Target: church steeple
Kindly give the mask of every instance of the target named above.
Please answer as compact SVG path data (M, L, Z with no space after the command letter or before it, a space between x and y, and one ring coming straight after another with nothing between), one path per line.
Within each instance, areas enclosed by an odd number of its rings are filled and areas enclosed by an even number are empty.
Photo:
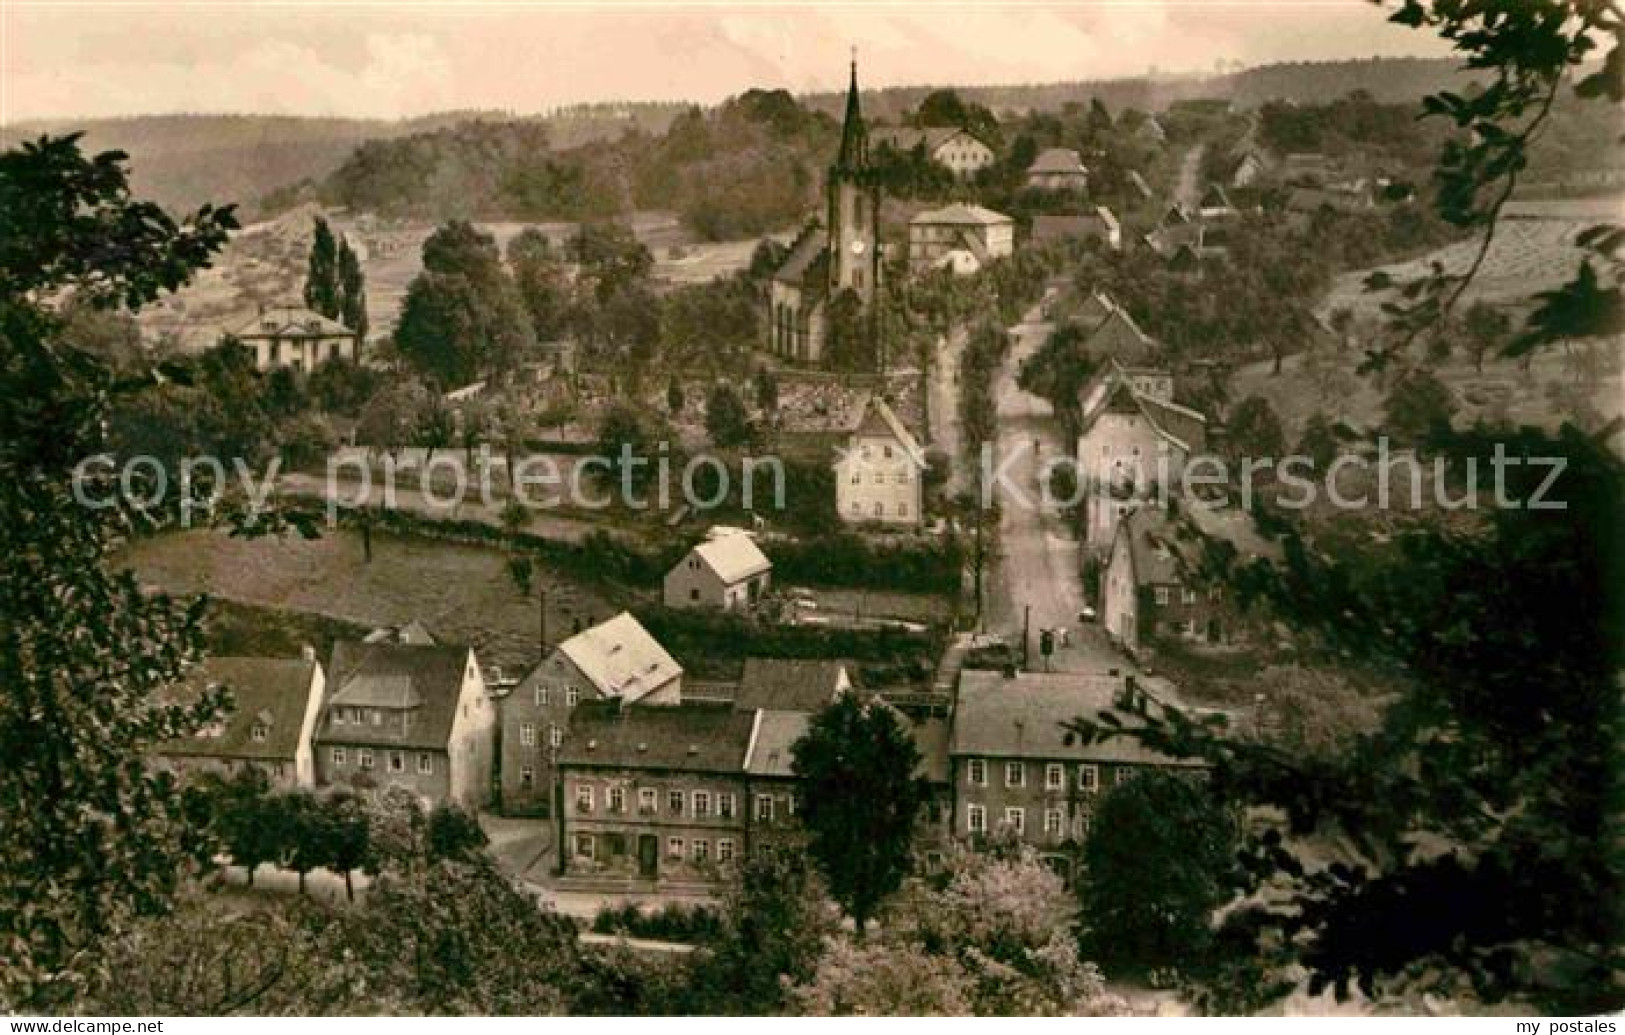
M855 171L867 167L867 137L861 114L856 69L856 50L854 46L850 69L850 78L842 131L841 142L836 165L838 171Z

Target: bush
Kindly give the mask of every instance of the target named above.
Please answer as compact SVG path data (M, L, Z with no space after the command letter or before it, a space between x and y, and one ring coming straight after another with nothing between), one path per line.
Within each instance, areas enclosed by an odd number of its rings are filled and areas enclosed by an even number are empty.
M616 935L654 940L697 943L713 942L720 934L723 926L720 912L715 907L671 902L654 912L645 912L636 904L627 902L616 906L605 906L592 918L591 929L594 933Z

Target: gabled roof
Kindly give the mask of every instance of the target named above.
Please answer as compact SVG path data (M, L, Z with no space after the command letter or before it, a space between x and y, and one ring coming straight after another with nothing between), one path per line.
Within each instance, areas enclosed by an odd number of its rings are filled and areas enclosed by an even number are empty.
M582 631L559 644L558 649L603 695L633 702L683 674L680 666L631 614L623 611L611 619Z
M363 643L395 642L404 644L433 645L438 641L422 621L415 618L400 627L381 627L373 630L364 638Z
M1104 206L1096 206L1092 211L1074 214L1038 213L1033 218L1032 238L1037 242L1090 233L1098 233L1110 236L1121 232L1118 221L1112 212Z
M694 703L658 706L635 706L613 701L583 701L571 714L568 731L559 750L559 765L657 769L724 774L741 774L756 714L736 711L726 704Z
M891 437L900 444L910 458L922 469L925 465L925 455L916 440L885 401L879 397L871 395L864 402L850 432L855 436L878 436Z
M753 712L753 722L744 764L745 772L753 776L792 777L793 747L807 733L811 720L809 712L760 709Z
M182 684L164 696L175 704L196 701L209 686L224 685L231 693L233 706L218 725L197 735L166 741L155 749L161 754L293 761L309 700L310 686L317 664L314 660L247 657L211 657L193 670ZM264 726L265 740L255 741L252 734L256 725Z
M1209 185L1201 200L1199 208L1203 210L1214 210L1218 209L1233 210L1234 206L1223 187L1218 182Z
M1065 148L1050 148L1041 152L1027 170L1028 174L1087 174L1087 170L1078 151Z
M1126 310L1114 305L1112 309L1090 335L1085 345L1092 355L1136 362L1160 354L1160 347L1157 342L1141 330Z
M412 721L404 734L380 726L346 724L328 735L348 743L371 743L444 749L451 732L470 655L468 647L393 643L366 643L340 640L333 645L324 711L337 706L411 711Z
M1012 218L979 205L962 203L954 203L942 208L920 212L909 221L911 225L988 226L1012 224Z
M742 531L735 531L730 534L715 536L698 544L689 552L698 558L726 585L733 585L770 570L773 564L756 544L752 536Z
M1092 331L1097 328L1118 309L1116 302L1105 292L1097 288L1089 293L1080 305L1076 318Z
M786 283L800 285L811 284L821 288L824 282L820 264L826 255L828 242L827 232L820 224L809 224L794 241L786 258L774 275L774 279Z
M997 671L965 670L960 677L949 751L954 756L1200 767L1200 762L1173 759L1150 750L1130 738L1120 737L1098 744L1069 743L1062 724L1078 718L1095 718L1101 710L1115 710L1124 679L1104 673L1019 673L1010 679ZM1138 720L1115 711L1126 727Z
M1125 541L1132 570L1133 580L1135 586L1176 585L1182 582L1179 566L1172 539L1173 533L1172 524L1163 510L1157 506L1139 506L1122 516L1116 534Z
M810 659L747 658L734 703L736 708L743 710L767 709L782 711L815 712L830 704L846 685L850 685L845 664L839 660Z
M1088 434L1103 413L1110 412L1140 414L1157 434L1188 455L1205 448L1207 418L1196 410L1136 390L1132 383L1133 371L1113 358L1107 366L1088 383L1080 394L1082 434ZM1161 369L1137 368L1141 372L1167 374Z
M266 337L320 337L353 336L354 332L340 323L303 306L281 306L267 309L251 320L243 324L234 334L239 338Z
M907 153L923 142L927 153L933 155L946 144L959 137L963 136L988 146L980 138L966 129L959 127L879 127L872 130L870 137L874 145L886 144L898 151Z

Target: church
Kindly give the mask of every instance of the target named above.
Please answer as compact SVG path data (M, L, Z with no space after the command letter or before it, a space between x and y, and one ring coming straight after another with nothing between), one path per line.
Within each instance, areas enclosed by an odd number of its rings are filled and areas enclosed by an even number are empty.
M771 284L768 301L770 347L775 354L797 363L818 364L824 360L829 342L830 305L845 291L852 291L872 339L873 304L881 285L882 257L879 237L881 189L869 162L869 142L860 111L856 64L853 60L838 155L826 178L826 210L822 222L812 222L797 236Z

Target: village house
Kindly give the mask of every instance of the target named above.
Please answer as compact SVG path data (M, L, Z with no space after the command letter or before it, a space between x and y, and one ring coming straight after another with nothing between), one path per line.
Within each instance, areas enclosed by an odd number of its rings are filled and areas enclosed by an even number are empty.
M1324 186L1297 186L1289 189L1285 203L1286 218L1289 225L1301 232L1309 228L1316 214L1323 209L1346 213L1370 211L1375 207L1375 201L1369 185L1362 181L1355 183Z
M870 138L875 148L888 147L903 155L920 148L925 157L947 168L960 180L967 180L994 163L996 155L990 146L966 129L954 127L877 127Z
M772 564L748 533L738 529L712 529L707 538L693 547L663 578L663 603L670 608L703 609L728 611L746 610L755 606L769 588Z
M1280 173L1282 181L1290 185L1322 185L1335 177L1336 171L1331 161L1326 155L1316 152L1287 153L1281 166Z
M1248 148L1240 156L1230 176L1230 185L1234 188L1247 188L1260 184L1271 172L1273 165L1267 154L1256 148Z
M1122 710L1131 695L1143 694L1132 676L1119 676L1115 670L1095 673L1009 673L966 669L960 676L952 722L949 751L954 804L953 836L977 844L995 836L1013 836L1032 846L1058 874L1072 881L1101 795L1110 788L1152 768L1200 769L1200 765L1163 756L1126 737L1089 745L1067 735L1064 723L1114 710L1125 726L1137 721Z
M743 810L749 807L744 762L758 713L738 711L726 704L683 704L667 707L645 707L613 699L583 703L571 716L569 732L558 754L560 802L555 824L560 874L569 877L654 884L714 883L747 849Z
M1088 172L1077 150L1062 148L1050 148L1040 153L1026 172L1026 185L1031 188L1054 191L1086 191L1088 184Z
M227 778L245 770L258 770L275 789L312 788L316 782L312 740L321 707L325 673L308 647L303 657L291 659L223 656L209 658L195 669L173 695L174 700L196 701L208 688L225 687L233 700L227 713L193 735L166 741L153 748L153 766L183 776L210 773Z
M1171 493L1182 484L1187 461L1207 448L1206 417L1173 401L1173 377L1166 370L1150 365L1131 366L1113 357L1080 393L1080 429L1076 457L1084 502L1085 546L1099 556L1111 548L1119 518L1143 500L1159 493Z
M1199 585L1181 569L1179 539L1169 510L1147 503L1127 511L1118 522L1109 558L1102 576L1100 617L1107 635L1131 654L1138 654L1158 637L1171 637L1211 646L1234 644L1243 637L1220 585ZM1200 501L1181 498L1180 512L1189 515L1199 534L1221 538L1236 548L1239 557L1275 556L1276 550L1244 524L1251 519L1234 511L1224 511Z
M501 807L506 813L552 814L557 758L575 709L582 702L607 699L669 705L681 702L683 672L680 666L631 614L625 612L563 640L503 698L501 706L500 765Z
M1095 291L1086 299L1077 316L1081 324L1092 327L1084 346L1092 356L1137 366L1154 365L1162 362L1162 347L1141 329L1129 313L1103 292Z
M1098 241L1104 247L1113 251L1121 250L1122 239L1120 223L1110 209L1104 206L1095 206L1092 210L1077 214L1040 213L1034 216L1031 241L1038 245L1059 240Z
M869 160L869 141L860 110L855 61L853 65L839 150L825 180L826 209L822 222L811 222L791 244L787 257L775 273L769 287L767 316L770 350L788 360L817 365L822 360L827 338L828 307L841 292L852 291L865 315L870 313L880 285L883 266L880 237L881 187Z
M746 659L738 688L733 700L736 709L749 711L759 709L812 712L818 711L852 689L853 683L846 662L832 659L753 658Z
M308 373L327 360L338 358L354 362L358 359L358 336L354 330L307 308L296 306L282 306L266 309L232 333L232 337L254 353L255 368L261 372L282 366Z
M885 401L874 395L866 399L848 436L847 443L834 464L838 515L847 523L870 523L895 526L916 526L922 521L923 477L926 465L924 451Z
M975 204L955 203L942 208L921 212L910 219L908 263L911 274L917 275L944 267L959 275L974 274L994 259L1011 255L1014 250L1015 231L1014 222L1010 217Z
M314 739L317 780L321 785L400 786L435 804L451 803L473 811L487 804L491 796L495 711L473 652L467 647L340 641L334 643L321 718Z

